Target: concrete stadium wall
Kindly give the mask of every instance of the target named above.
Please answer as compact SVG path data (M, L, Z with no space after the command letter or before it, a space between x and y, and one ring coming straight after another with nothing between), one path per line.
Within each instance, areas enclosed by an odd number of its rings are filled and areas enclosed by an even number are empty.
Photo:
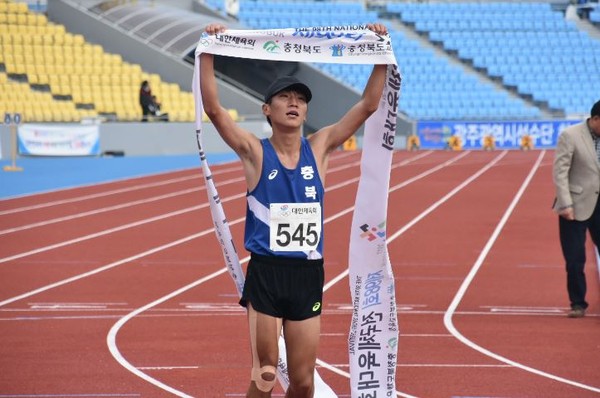
M123 151L126 156L188 155L197 153L197 145L194 123L153 122L145 123L110 123L100 124L100 153L107 151ZM220 137L212 124L205 122L203 137L204 149L206 153L224 154L233 152ZM0 159L5 160L11 158L12 139L9 126L0 125ZM260 138L270 137L271 129L266 121L247 121L240 122L240 126L252 132ZM406 147L406 137L397 134L395 144L396 149L402 149ZM357 146L362 148L362 136L357 136Z
M194 154L198 152L194 123L167 123L157 122L143 123L108 123L100 125L100 146L101 152L108 151L124 151L125 156L187 155ZM204 150L208 153L231 153L231 150L220 137L212 124L205 123L204 128L203 138ZM1 159L11 159L12 140L10 128L3 124L0 128L0 147ZM266 137L270 135L270 128L266 122L261 121L241 122L240 125L260 137Z

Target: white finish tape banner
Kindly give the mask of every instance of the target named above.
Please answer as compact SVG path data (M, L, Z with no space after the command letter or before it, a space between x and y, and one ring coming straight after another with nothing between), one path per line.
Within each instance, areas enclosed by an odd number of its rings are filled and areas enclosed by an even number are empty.
M344 26L267 30L228 30L221 34L213 35L203 34L197 46L193 88L196 104L196 117L197 137L209 198L218 238L221 243L226 264L240 294L244 277L224 214L202 148L202 105L199 78L200 53L206 52L218 55L264 60L356 64L388 64L386 86L377 111L366 123L361 166L361 176L352 227L350 247L350 274L351 292L354 308L349 339L349 354L352 398L386 397L395 395L395 379L398 332L393 277L387 251L385 231L388 192L401 78L397 68L390 37L378 35L361 25ZM338 397L315 371L315 398ZM287 367L283 354L279 360L278 377L284 389L288 386ZM282 338L279 351L285 352Z

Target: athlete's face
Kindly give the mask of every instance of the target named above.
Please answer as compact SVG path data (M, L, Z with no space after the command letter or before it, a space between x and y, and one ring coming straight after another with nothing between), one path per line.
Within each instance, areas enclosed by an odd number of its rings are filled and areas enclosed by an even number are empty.
M291 90L285 90L276 94L271 98L270 103L266 104L263 110L264 114L271 119L271 123L280 124L291 127L298 127L302 125L305 120L307 112L307 101L304 94Z

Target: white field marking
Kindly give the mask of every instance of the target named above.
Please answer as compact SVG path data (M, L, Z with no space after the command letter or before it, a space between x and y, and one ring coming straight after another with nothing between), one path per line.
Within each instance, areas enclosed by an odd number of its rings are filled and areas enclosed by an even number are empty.
M501 313L501 312L508 313L562 313L567 307L545 307L523 306L480 306L480 308L488 309L492 313L496 312Z
M138 369L145 370L171 370L190 369L197 369L201 368L198 366L155 366L153 367L138 367Z
M133 311L131 308L86 310L86 312L104 312L111 315L38 315L39 313L57 312L61 313L72 312L80 312L83 310L43 310L13 309L0 309L0 313L29 313L37 315L24 315L14 316L10 318L0 318L0 321L25 321L42 320L107 319L118 319L122 317L117 313ZM143 318L204 317L225 316L236 317L247 315L241 307L239 311L198 311L182 309L153 309L138 317ZM492 316L502 315L505 316L557 316L553 313L500 313L478 312L457 312L454 314L461 315ZM420 311L400 312L399 310L398 314L407 315L443 315L445 311ZM446 336L454 338L452 335L420 334L401 334L400 337L442 337ZM326 311L322 314L329 316L341 315L348 316L349 312ZM586 314L586 316L593 317L600 317L600 314ZM335 337L336 333L322 334L325 335ZM339 336L347 336L347 333L340 333Z
M188 395L169 386L159 381L144 373L127 361L120 352L116 344L116 337L120 329L131 319L145 311L166 301L223 273L228 270L224 268L219 271L182 288L168 295L158 299L128 314L119 320L111 329L107 337L107 344L112 355L123 367L144 380L156 386L181 397L189 397ZM324 220L325 224L348 213L348 211L343 211ZM397 392L397 395L407 398L416 398L414 397ZM240 260L240 264L243 264L249 260L249 256ZM331 187L325 191L333 190L337 188ZM318 362L325 363L317 359ZM351 377L346 373L347 377ZM459 156L456 159L463 157Z
M206 189L204 186L202 187L190 188L161 195L123 203L117 205L109 206L88 211L60 217L17 227L11 228L4 230L0 230L0 235L16 232L37 227L41 227L60 222L68 221L88 216L94 216L103 213L123 209L128 207L140 205L167 199L200 191ZM244 181L243 177L223 181L222 185Z
M450 334L401 334L400 337L414 337L412 338L419 337L431 338L434 337L454 337ZM341 337L347 336L347 333L341 333L337 332L339 333L323 333L319 334L323 337L323 336L328 337L338 337L343 336Z
M317 358L316 363L317 365L334 373L347 378L350 379L351 375L347 372L339 369L343 367L347 368L350 366L347 364L334 364L336 365L329 364ZM417 397L398 391L396 391L396 396L407 398L417 398Z
M548 310L536 309L510 309L496 308L492 308L489 312L496 313L507 313L505 312L512 313L554 313L554 314L558 313L562 313L563 311L556 309L552 310L546 309Z
M157 216L112 228L78 238L62 242L26 252L3 258L0 258L0 264L28 256L51 250L83 241L91 239L130 228L139 226L148 223L171 217L200 209L209 207L209 203L207 202L200 205L190 207L172 212ZM224 202L245 197L246 193L241 193L239 194L220 199ZM339 188L345 184L338 185L340 186L330 188L326 191Z
M111 206L96 209L67 216L60 217L4 230L0 230L0 235L16 232L37 227L41 227L60 222L68 221L87 216L94 216L101 213L118 210L133 206L150 203L156 201L168 199L179 196L205 190L207 186L202 186L176 191L161 195ZM173 179L166 182L146 184L120 190L110 191L112 193L119 191L119 193L139 189L171 183L183 181L191 179L190 177L181 177L183 178ZM246 177L241 177L221 181L219 186L238 183L244 181ZM70 201L78 201L92 197L108 196L108 193L89 195L85 197L81 197ZM341 167L331 169L330 172L334 172L347 169L348 166L339 166ZM349 166L358 165L361 161L357 161L349 165ZM232 168L233 171L240 168ZM0 211L0 216L4 213ZM197 178L195 175L193 178Z
M131 187L123 188L92 194L34 205L21 207L8 210L0 211L0 215L11 214L30 210L34 210L53 206L65 204L123 193L129 192L142 189L155 187L201 178L202 174L196 173L196 174L184 177L174 178L162 181L136 185ZM196 169L194 168L187 168L185 169L175 170L153 174L149 174L135 177L128 177L107 182L90 184L44 192L43 193L64 191L78 189L83 187L104 185L126 180L155 176ZM213 172L213 175L218 175L243 169L237 160L236 161L226 162L221 164L233 164L238 163L238 166L219 169ZM339 160L352 154L346 154L337 156L331 160ZM7 198L9 199L19 198L17 197ZM8 199L0 199L1 202ZM21 195L24 196L32 196L30 195ZM39 193L33 195L41 194Z
M202 175L193 175L191 176L175 178L157 182L136 185L129 187L105 191L93 194L79 196L72 198L59 200L28 206L21 207L8 210L0 211L0 215L10 214L27 211L34 210L60 205L66 204L118 194L149 188L176 183L193 179L200 178ZM79 186L75 188L68 188L63 190L80 189L83 186ZM91 184L95 186L103 185L108 183L102 183L100 184ZM109 183L115 183L113 181ZM240 169L241 167L235 168Z
M116 323L111 328L107 336L107 343L109 350L118 363L126 369L149 383L158 387L179 397L192 398L192 396L186 394L158 380L153 378L134 366L123 357L118 348L116 342L116 336L123 325L136 316L149 309L173 298L226 272L228 268L223 268L219 270L177 290L146 305L137 309L123 317ZM242 263L248 261L248 256L239 262Z
M353 310L353 306L349 303L329 303L325 309L323 310L329 310L333 309L340 310L347 310L351 311ZM406 304L397 304L396 308L400 310L412 310L416 308L425 308L428 306L425 304L408 304L404 303Z
M441 169L461 159L471 152L463 152L462 154L451 159L420 174L392 187L391 186L387 193L391 193L408 185L418 180L427 176L432 173ZM324 292L328 290L332 286L348 275L348 269L335 277L329 282L324 286ZM354 210L354 206L350 206L345 212L337 213L341 215L340 216L348 213Z
M66 241L10 256L8 257L0 258L0 264L47 251L70 245L130 228L135 227L152 222L157 221L179 215L189 212L209 207L211 205L207 202L202 204L194 206L168 213L112 228L107 229L102 231ZM233 200L245 197L246 193L245 192L220 199L224 203ZM327 188L326 192L339 188L347 184L343 183ZM425 155L421 155L402 162L401 164L405 164L410 163L411 159L419 159Z
M53 316L49 315L28 315L16 316L8 318L0 318L0 321L19 321L58 320L88 320L111 319L120 319L123 315L118 315L116 311L112 311L116 313L109 315L57 315ZM184 314L178 313L157 314L151 313L139 315L139 318L179 318L183 317L190 318L200 318L204 317L210 320L216 316L229 317L238 317L243 315L245 318L245 313L240 313L224 312L220 313L210 312L188 312Z
M90 304L80 303L42 303L40 304L30 304L30 310L60 310L65 309L74 310L72 309L81 310L85 309L88 310L94 310L107 309L107 304L96 304L88 303Z
M432 151L424 152L419 155L392 165L390 170L400 167L404 166L422 158L431 155ZM330 189L336 189L359 181L360 176L358 177L352 178L340 183L327 187ZM458 156L452 160L445 162L444 165L454 162L463 156ZM347 169L347 166L340 166L336 170L343 170ZM353 162L352 165L360 165L360 159L359 161ZM435 171L440 168L437 166L438 168L431 169Z
M502 315L509 316L521 316L525 315L532 316L556 316L557 312L547 311L528 312L522 311L511 311L513 312L505 311L457 311L456 314L463 315L492 316L498 316ZM396 313L404 315L443 315L447 311L439 310L426 310L404 309L399 309ZM346 315L351 313L351 309L346 308L344 309L327 309L323 310L323 313L329 315ZM600 316L600 314L586 313L586 316L594 317L595 316Z
M214 232L214 227L180 239L131 256L108 264L85 273L80 274L39 288L22 294L5 300L0 302L0 307L25 298L30 297L49 290L58 287L71 283L116 267L161 251L209 234ZM230 222L230 226L241 222L246 218L242 217ZM220 272L226 271L225 267Z
M202 203L204 204L194 206L153 217L122 225L117 227L111 228L87 235L77 238L32 250L7 257L0 258L0 263L3 263L36 254L62 247L67 246L87 240L93 239L98 237L153 222L183 214L193 211L209 207L209 203ZM245 192L222 199L222 201L228 201L245 197Z
M504 364L435 364L397 364L397 367L405 367L428 368L489 368L512 368L512 366ZM348 368L350 364L331 364L331 366L342 368Z
M8 299L0 302L0 307L11 303L37 294L99 273L134 260L145 257L149 255L180 244L205 235L214 231L214 227L201 232L158 247L106 265L88 272L71 277ZM138 222L107 230L50 246L6 258L0 259L0 263L23 257L59 247L64 246L95 237L131 227L133 225L139 225L159 219L166 218L172 215L190 211L191 207L180 211L165 214L161 216L155 217ZM231 196L222 200L223 202L245 196L245 194L240 194ZM233 225L243 221L245 217L229 222L229 225ZM209 206L209 202L195 207L201 208ZM328 222L338 217L333 216L323 222ZM329 190L337 188L330 188Z
M480 346L468 339L457 330L453 323L453 316L457 308L484 261L525 191L536 172L546 152L542 150L535 163L501 219L480 254L473 266L461 285L450 305L446 311L444 317L444 323L449 332L465 345L485 355L507 364L535 374L550 379L577 387L595 392L600 393L600 388L587 385L557 376L522 364L502 356Z
M12 394L10 395L0 394L0 398L113 398L136 397L140 397L140 394L112 393L94 393L72 394L66 394L61 394Z
M181 303L186 310L209 312L237 312L245 314L246 310L241 306L236 304L228 303Z
M405 232L430 213L465 187L498 162L502 158L506 155L507 151L503 151L489 163L472 176L431 206L393 235L386 239L386 243L390 243ZM432 173L445 167L469 154L471 152L463 152L462 154L439 165L408 180L389 189L388 192L391 193L412 183ZM347 268L346 270L335 277L324 286L324 292L348 275L349 271ZM345 212L349 212L354 209L354 205Z
M214 228L204 231L158 247L118 261L109 264L91 271L66 279L8 299L0 302L0 307L11 303L60 286L91 276L112 268L166 249L191 240L204 235L208 232L214 232ZM19 255L19 257L44 251L53 248L63 246L87 239L90 239L96 236L88 235L88 236L59 244L37 250ZM223 268L210 276L202 279L177 291L177 294L179 294L198 285L219 275L227 271L227 269ZM122 357L115 346L116 353L124 363L122 366L131 371L135 368ZM348 213L348 211L343 211L323 221L325 222L330 221ZM155 305L143 307L143 311L139 311L140 313L151 307L160 303L154 301ZM242 221L244 218L239 219L228 223L231 225ZM465 156L469 152L457 156L455 161ZM100 234L111 233L103 230L102 233L92 234L100 236ZM144 375L143 379L152 379L150 376ZM422 158L425 154L421 156L417 156L411 159L417 159ZM446 165L452 163L452 161L447 161L442 165ZM0 263L10 260L5 259L0 259ZM438 170L442 167L437 166L432 169ZM113 228L116 230L126 229L122 226L121 228ZM154 218L165 218L169 215L162 215L164 216ZM162 383L156 380L157 385L162 385ZM421 174L423 176L430 174L426 172ZM402 162L404 164L410 162L410 160ZM170 392L171 387L165 385L169 390ZM165 300L172 298L168 296ZM137 315L136 311L131 313ZM139 372L133 371L135 375ZM326 190L328 191L335 188L331 188ZM235 195L236 198L242 195ZM140 225L146 222L139 222ZM413 178L411 182L417 180ZM183 211L173 213L183 213Z
M386 244L391 242L405 232L419 221L461 190L493 166L506 155L507 151L504 151L472 176L454 189L419 215L403 228L398 231L388 239L386 239ZM342 371L337 368L317 359L317 363L335 373L350 378L350 374ZM324 286L324 292L340 280L348 276L349 270L347 269L337 276ZM396 391L396 396L407 398L417 398L399 391ZM417 179L417 176L396 187L408 185L408 184ZM463 155L454 159L458 160L470 152L464 152ZM436 169L438 169L446 166L450 162L446 162ZM420 175L424 176L430 174L428 171ZM399 188L394 189L390 189L389 192L392 192Z

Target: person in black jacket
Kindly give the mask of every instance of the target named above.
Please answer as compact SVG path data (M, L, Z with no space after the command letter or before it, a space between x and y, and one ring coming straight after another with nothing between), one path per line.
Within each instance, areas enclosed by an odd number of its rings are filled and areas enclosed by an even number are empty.
M161 112L160 105L155 95L152 94L151 89L149 82L146 80L141 83L139 96L139 100L143 115L142 122L147 122L150 116L157 119L157 120L168 121L168 114L164 114Z

